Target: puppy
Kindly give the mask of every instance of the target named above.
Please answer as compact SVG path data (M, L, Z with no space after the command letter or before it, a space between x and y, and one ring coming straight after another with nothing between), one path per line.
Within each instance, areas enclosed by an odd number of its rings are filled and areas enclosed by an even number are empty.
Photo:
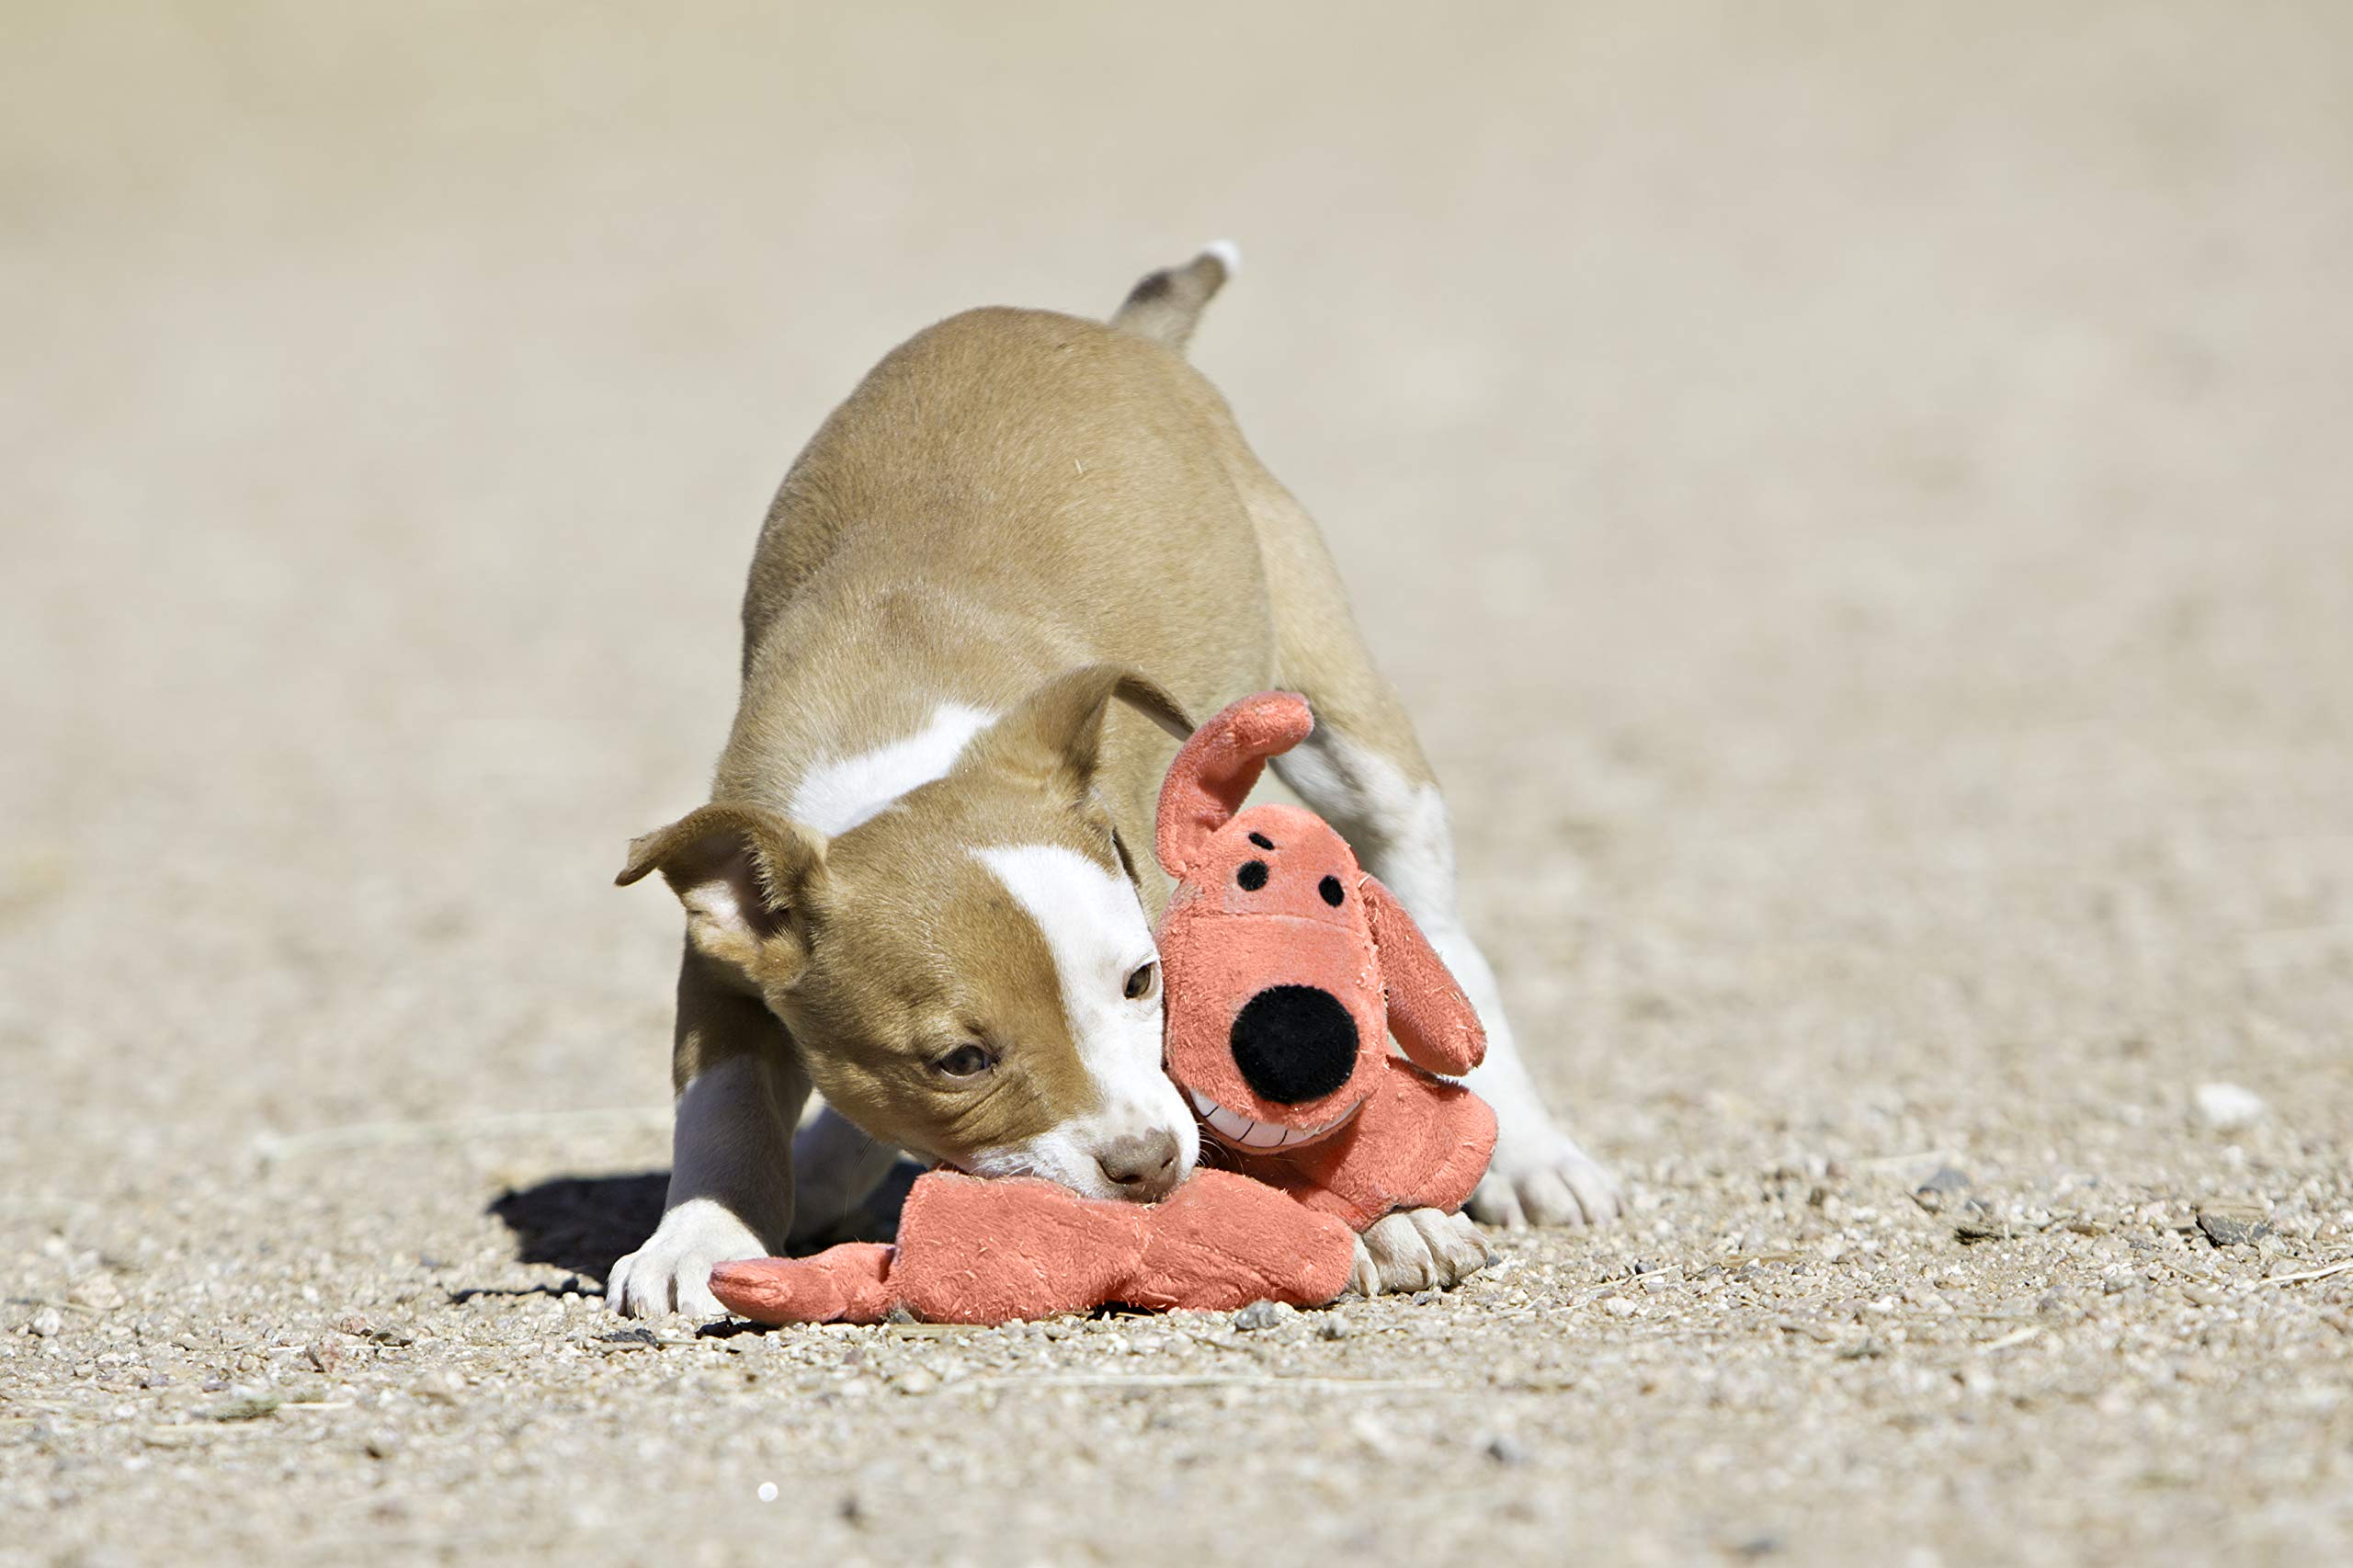
M983 308L934 325L888 355L824 423L785 477L756 546L745 596L740 706L707 805L631 844L620 883L659 871L686 910L674 1047L674 1169L661 1225L608 1279L608 1302L624 1313L718 1312L707 1278L714 1264L776 1253L830 1226L880 1182L902 1150L981 1175L1040 1175L1088 1196L1156 1199L1189 1173L1200 1147L1195 1117L1161 1071L1161 999L1152 927L1168 892L1151 855L1157 789L1188 722L1256 689L1293 689L1313 704L1315 733L1275 766L1298 794L1340 830L1425 930L1487 1024L1489 1054L1468 1083L1497 1110L1500 1141L1471 1211L1492 1223L1597 1223L1619 1211L1618 1188L1547 1117L1520 1062L1490 970L1459 920L1447 810L1396 695L1372 666L1314 524L1250 452L1223 402L1180 352L1237 258L1223 245L1140 282L1108 324L1038 311ZM827 1108L794 1142L812 1089ZM1415 1257L1398 1275L1444 1273L1442 1259Z

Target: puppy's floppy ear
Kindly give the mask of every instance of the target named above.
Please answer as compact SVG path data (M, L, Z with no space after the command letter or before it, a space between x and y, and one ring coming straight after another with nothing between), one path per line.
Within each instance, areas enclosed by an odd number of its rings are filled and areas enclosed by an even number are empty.
M1313 714L1305 698L1288 692L1263 692L1238 700L1219 712L1188 739L1171 766L1158 801L1155 846L1161 864L1170 876L1180 879L1204 842L1233 817L1260 778L1267 759L1291 750L1313 730Z
M1165 689L1128 665L1100 662L1072 669L1036 687L971 744L960 759L958 767L985 766L1040 779L1074 801L1091 789L1099 760L1103 725L1109 702L1117 697L1181 740L1191 733L1191 725L1179 704Z
M699 808L676 823L633 840L616 884L628 886L658 869L688 911L688 940L706 957L738 971L755 986L789 983L807 957L801 918L824 874L824 839L767 810L748 805L714 804Z

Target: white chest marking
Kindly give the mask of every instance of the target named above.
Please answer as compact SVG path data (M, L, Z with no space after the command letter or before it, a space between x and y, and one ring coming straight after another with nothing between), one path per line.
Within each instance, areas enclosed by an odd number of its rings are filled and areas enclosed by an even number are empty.
M794 790L790 811L794 820L826 836L839 835L879 813L903 795L948 773L967 744L998 716L986 710L957 703L942 703L916 733L854 756L824 761L813 767Z

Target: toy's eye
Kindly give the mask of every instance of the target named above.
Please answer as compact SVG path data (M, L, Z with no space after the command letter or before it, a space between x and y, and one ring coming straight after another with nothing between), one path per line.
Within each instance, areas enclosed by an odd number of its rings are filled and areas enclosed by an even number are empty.
M1256 892L1264 887L1268 880L1268 869L1264 861L1254 859L1242 864L1236 874L1236 882L1245 892Z
M1335 876L1326 875L1319 881L1318 890L1320 896L1329 905L1336 908L1344 902L1345 894L1342 885Z
M986 1049L979 1044L970 1042L959 1046L935 1060L933 1065L940 1074L951 1079L969 1082L983 1075L995 1067L995 1060Z
M1148 961L1133 970L1127 977L1124 987L1124 995L1130 1000L1146 1000L1154 994L1158 983L1158 971L1156 962Z

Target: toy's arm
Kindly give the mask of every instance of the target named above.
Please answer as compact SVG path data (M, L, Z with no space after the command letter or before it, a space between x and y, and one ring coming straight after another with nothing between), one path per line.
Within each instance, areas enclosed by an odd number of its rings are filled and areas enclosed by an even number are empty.
M713 1268L710 1281L713 1295L731 1311L752 1321L774 1325L834 1322L871 1324L884 1320L896 1300L890 1280L895 1248L884 1244L847 1243L806 1258L768 1258L722 1264Z
M1485 1036L1478 1017L1449 970L1410 915L1378 880L1368 875L1362 882L1362 892L1379 957L1387 998L1389 1026L1408 1060L1427 1072L1457 1077L1480 1064L1484 1056Z
M1461 1208L1488 1169L1496 1138L1496 1119L1492 1108L1475 1094L1459 1085L1451 1085L1445 1104L1431 1107L1431 1127L1447 1152L1436 1169L1416 1186L1415 1204L1453 1211Z

